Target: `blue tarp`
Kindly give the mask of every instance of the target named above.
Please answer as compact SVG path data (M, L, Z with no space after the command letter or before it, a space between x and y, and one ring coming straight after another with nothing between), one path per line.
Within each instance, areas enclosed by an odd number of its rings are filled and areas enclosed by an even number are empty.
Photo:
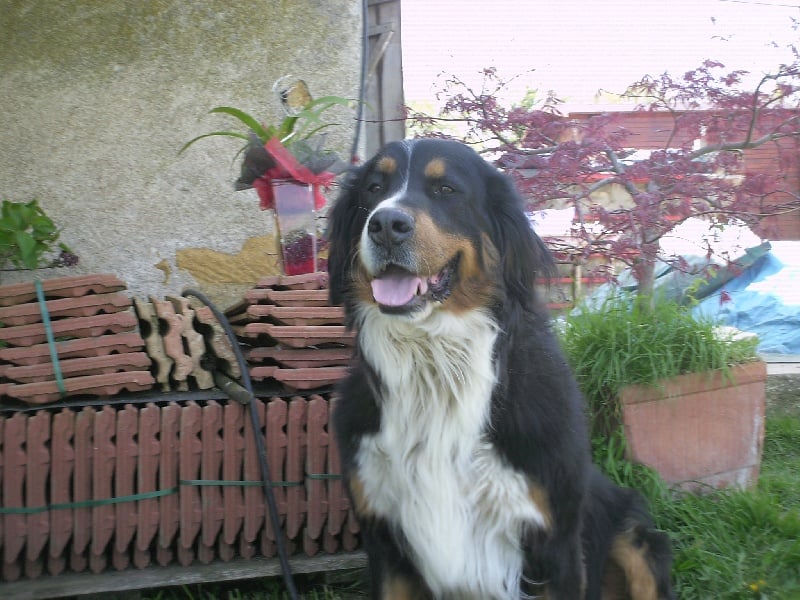
M762 354L783 354L800 355L800 242L770 242L745 250L734 262L736 266L732 268L717 264L714 276L709 278L706 270L710 263L707 257L683 255L683 268L674 268L664 264L659 265L656 275L656 289L667 297L682 303L695 302L687 294L700 301L692 310L696 315L710 318L720 324L759 335L758 351ZM616 288L609 284L598 287L587 300L589 305L600 302ZM619 275L618 286L631 291L635 290L636 283L629 270Z
M800 354L800 242L771 242L771 250L712 294L703 299L694 310L696 314L714 318L724 324L759 336L759 352L767 354Z

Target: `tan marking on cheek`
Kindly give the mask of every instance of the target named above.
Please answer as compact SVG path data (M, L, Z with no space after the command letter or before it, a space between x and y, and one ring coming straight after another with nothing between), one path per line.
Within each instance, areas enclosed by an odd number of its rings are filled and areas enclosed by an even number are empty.
M437 274L460 251L464 239L442 232L428 214L415 214L414 253L416 257L417 267L419 274L428 276Z
M374 303L374 300L370 280L371 279L359 261L357 268L353 271L353 289L357 300L367 304Z
M490 272L496 273L499 279L501 275L500 271L502 262L501 260L500 253L487 234L483 233L482 236L482 243L483 263L487 271Z
M627 581L627 587L630 597L640 600L658 600L657 585L649 565L645 557L647 550L646 544L638 548L633 544L631 532L626 532L616 537L613 543L611 551L611 558L621 569L624 573Z
M397 168L397 163L395 159L389 156L385 156L380 158L377 164L377 169L382 172L387 174L391 174L395 172Z
M446 166L445 161L439 158L435 158L430 161L426 166L424 170L424 175L428 178L432 179L436 179L440 178L444 176L446 172Z
M415 253L420 275L431 276L437 274L456 256L460 256L458 269L449 298L443 304L443 308L454 313L461 313L489 304L494 290L492 278L485 268L478 249L468 238L441 231L427 214L416 215L415 240Z
M470 240L462 238L460 247L461 257L457 285L454 289L447 307L452 312L459 313L490 305L496 296L498 281L502 276L500 269L498 252L485 235L481 248L476 248Z
M529 482L529 496L534 505L543 518L545 530L551 530L553 522L552 512L549 499L549 496L545 488L533 482Z

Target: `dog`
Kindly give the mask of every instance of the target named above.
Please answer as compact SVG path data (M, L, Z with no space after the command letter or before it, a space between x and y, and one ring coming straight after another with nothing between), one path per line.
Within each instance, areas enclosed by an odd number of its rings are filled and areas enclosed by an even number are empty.
M351 505L360 524L374 598L388 600L423 599L509 599L544 597L550 600L607 599L661 600L673 597L670 580L671 552L667 535L656 530L639 494L615 485L592 465L582 397L551 328L548 313L533 291L536 278L553 272L553 259L525 216L521 199L510 179L460 142L431 138L391 143L350 174L328 216L330 301L345 306L346 324L357 332L353 365L337 389L333 422Z

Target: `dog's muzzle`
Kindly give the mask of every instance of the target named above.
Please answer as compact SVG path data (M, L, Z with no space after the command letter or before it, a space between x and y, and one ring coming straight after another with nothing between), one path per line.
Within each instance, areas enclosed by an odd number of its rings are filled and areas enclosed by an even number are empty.
M372 214L367 225L367 233L369 238L375 246L382 248L389 253L401 246L413 237L416 223L411 215L397 208L383 208Z
M392 207L386 207L374 212L367 223L363 240L365 265L372 275L371 286L374 299L384 312L404 313L423 308L429 301L442 302L450 295L452 281L458 262L458 255L452 259L436 273L429 275L424 273L422 266L430 266L418 254L415 242L416 227L414 217L405 211Z

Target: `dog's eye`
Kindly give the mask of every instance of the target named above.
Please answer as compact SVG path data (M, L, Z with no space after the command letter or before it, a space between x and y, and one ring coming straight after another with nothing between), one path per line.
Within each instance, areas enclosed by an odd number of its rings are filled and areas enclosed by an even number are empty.
M372 183L367 187L367 191L370 193L375 194L381 191L383 186L379 183Z
M442 185L437 188L436 187L435 193L438 195L447 195L451 194L455 192L454 188L451 187L447 185Z

